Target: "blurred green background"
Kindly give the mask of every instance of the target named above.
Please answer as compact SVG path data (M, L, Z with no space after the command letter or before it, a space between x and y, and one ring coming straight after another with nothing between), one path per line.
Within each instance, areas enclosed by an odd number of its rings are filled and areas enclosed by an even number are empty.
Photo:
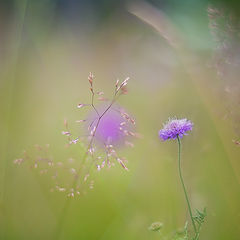
M210 32L207 10L209 1L150 1L150 4L137 1L99 1L7 0L0 3L0 178L0 240L17 239L54 239L57 222L66 196L62 193L49 191L52 184L43 176L23 165L17 166L13 164L14 159L21 157L23 150L32 151L34 144L50 144L49 154L54 157L54 161L65 161L72 154L79 162L84 151L83 147L77 145L69 150L65 148L66 138L61 133L64 119L68 119L71 127L81 116L76 106L80 102L89 102L90 95L87 77L90 71L94 72L96 88L105 92L110 96L117 78L122 79L130 77L128 95L122 97L119 101L136 119L137 129L144 137L135 142L135 148L123 150L123 154L128 158L129 173L117 165L109 170L91 171L91 178L95 181L94 188L83 195L72 200L62 231L60 239L109 240L160 239L159 234L148 231L151 222L160 221L164 223L164 231L168 232L183 226L188 216L187 210L177 171L177 142L161 142L158 138L158 131L169 117L186 117L194 122L194 131L183 139L183 171L193 209L207 207L208 216L202 230L201 239L210 240L240 240L240 147L232 141L240 137L239 114L239 92L238 65L230 69L231 64L224 67L225 72L220 78L214 63L216 44ZM162 33L151 26L151 21L159 23L164 28ZM150 20L146 22L139 16L139 12ZM171 44L168 35L180 45Z

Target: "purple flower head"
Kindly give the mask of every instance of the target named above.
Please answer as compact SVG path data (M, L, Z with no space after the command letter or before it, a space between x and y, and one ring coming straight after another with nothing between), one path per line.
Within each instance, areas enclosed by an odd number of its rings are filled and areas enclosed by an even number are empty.
M96 129L95 136L95 138L100 145L104 144L105 145L110 144L115 146L115 147L120 145L127 139L129 130L131 130L131 127L130 127L128 122L124 116L125 113L121 112L120 108L118 109L117 110L115 105L115 109L112 108L107 111L100 120L97 126L97 114L96 116L95 112L91 118L93 123L91 126L90 131ZM99 112L100 116L102 111L103 112L105 108L104 109L103 107L101 112L101 107Z
M165 125L164 123L164 128L159 131L159 137L164 141L168 140L169 139L175 139L179 136L181 139L184 135L188 135L187 134L186 132L191 131L193 127L193 123L189 120L185 119L177 119L173 118L175 119L169 119L167 123Z

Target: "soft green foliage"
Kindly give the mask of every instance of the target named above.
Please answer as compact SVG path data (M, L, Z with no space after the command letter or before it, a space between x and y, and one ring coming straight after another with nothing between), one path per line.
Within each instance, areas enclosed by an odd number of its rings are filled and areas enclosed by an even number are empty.
M161 228L162 230L163 224L159 222L155 222L154 224L153 222L149 228L150 231L158 232L162 233L160 235L160 239L167 240L190 240L188 230L188 222L186 222L184 227L171 232L166 234L162 234L164 233L160 232Z
M182 229L177 230L173 238L173 240L189 240L188 233L188 222L186 222L184 228Z
M201 228L203 223L204 223L205 219L205 218L207 215L206 208L204 208L203 211L196 210L196 215L194 216L194 220L197 224L198 225L197 228L197 234L194 239L194 240L198 240L199 238Z
M168 240L197 240L199 239L201 227L204 222L204 220L206 216L206 209L204 208L203 212L196 210L198 215L194 216L194 219L198 225L197 231L197 235L191 236L192 235L189 231L188 226L188 222L185 223L184 227L176 230L177 231L171 231L173 232L169 234L169 233L165 235L161 233L161 238L159 239ZM161 232L160 229L161 231L163 227L163 223L159 222L155 222L151 224L152 225L148 228L150 231L157 232Z

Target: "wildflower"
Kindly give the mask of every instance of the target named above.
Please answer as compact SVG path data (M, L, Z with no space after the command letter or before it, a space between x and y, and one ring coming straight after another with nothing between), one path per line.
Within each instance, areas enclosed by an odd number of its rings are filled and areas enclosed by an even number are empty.
M175 139L178 137L182 138L185 134L186 135L188 134L185 132L191 131L193 127L193 123L185 118L183 119L177 119L173 118L175 119L169 119L167 123L163 126L165 127L159 131L159 137L162 138L163 141L165 141L169 139Z
M112 144L115 146L117 146L125 141L127 136L133 136L129 133L133 133L130 131L132 128L131 124L127 124L123 121L125 120L121 113L119 113L119 110L113 109L109 109L107 113L105 113L100 122L97 125L97 121L94 121L90 129L92 133L94 133L96 140L101 144ZM94 114L91 118L91 119L95 119L98 117ZM123 122L125 123L123 127ZM106 108L102 108L103 110ZM125 133L127 132L128 134Z
M181 165L181 139L184 135L188 135L187 134L186 132L191 131L193 127L193 123L189 120L185 119L179 119L173 118L175 119L169 119L167 123L163 126L165 127L159 131L159 137L163 139L165 141L169 139L177 139L178 141L178 167L180 179L186 200L189 213L192 223L194 230L195 235L194 240L198 239L200 227L201 227L201 222L199 221L203 218L204 214L203 214L196 219L193 215L188 195L186 189L182 174ZM196 225L197 222L199 226Z

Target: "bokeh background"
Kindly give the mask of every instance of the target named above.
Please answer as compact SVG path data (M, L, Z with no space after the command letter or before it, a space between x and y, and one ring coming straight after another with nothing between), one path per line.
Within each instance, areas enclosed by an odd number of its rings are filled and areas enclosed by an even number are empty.
M158 131L169 117L186 117L194 122L194 131L183 140L183 172L193 208L207 208L207 218L202 230L201 240L240 240L240 147L237 142L240 136L239 113L239 44L238 17L239 6L232 1L179 1L169 0L142 2L138 1L96 0L87 1L65 0L2 0L0 4L0 193L0 240L54 239L57 222L66 196L62 193L49 191L51 183L46 179L24 165L17 166L13 164L14 159L21 157L23 150L33 151L34 144L50 145L49 154L54 157L54 161L64 161L72 154L79 162L84 151L82 147L77 145L69 150L65 148L66 139L62 134L64 119L68 119L70 125L74 125L80 114L76 107L79 102L89 102L90 94L87 78L90 71L94 72L96 88L111 96L117 78L124 80L129 75L128 95L122 97L119 101L136 119L138 132L144 137L135 141L135 148L121 150L128 160L129 173L117 165L109 170L91 171L91 178L95 180L94 187L87 194L73 199L61 231L60 239L106 240L161 239L158 233L147 231L151 222L162 221L166 233L183 226L188 216L186 206L177 171L177 142L161 142L158 138ZM226 15L212 16L210 6L225 10Z

